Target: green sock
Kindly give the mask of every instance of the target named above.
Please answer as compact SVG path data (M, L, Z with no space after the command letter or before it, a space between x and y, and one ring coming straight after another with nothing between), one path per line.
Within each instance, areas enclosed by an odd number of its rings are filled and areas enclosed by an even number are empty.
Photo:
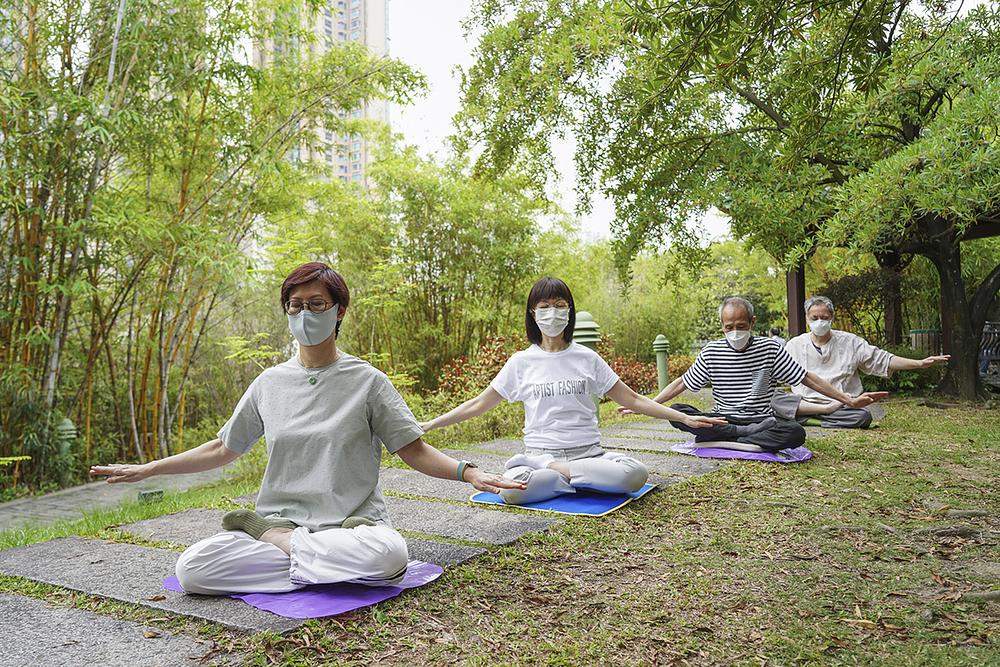
M255 539L259 539L263 533L272 528L285 528L294 529L299 526L289 520L276 518L263 518L254 511L247 509L232 510L223 516L222 525L225 530L237 530L245 532Z
M363 525L372 526L376 525L375 522L364 517L356 516L352 516L345 519L342 524L341 528L346 529L352 529L358 526Z

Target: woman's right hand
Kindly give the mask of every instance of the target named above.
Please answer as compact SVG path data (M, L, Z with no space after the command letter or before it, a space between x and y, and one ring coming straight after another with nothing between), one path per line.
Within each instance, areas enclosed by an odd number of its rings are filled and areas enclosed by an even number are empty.
M632 410L623 406L619 406L616 411L621 415L637 414Z
M91 466L89 473L92 476L107 476L107 483L128 483L137 482L152 476L152 472L148 464L135 465L133 464L114 464L107 466Z
M712 417L704 415L698 415L694 416L690 416L683 420L686 425L691 428L712 428L716 426L726 425L729 421L724 417Z
M422 429L424 433L426 433L433 429L433 421L428 421L424 422L418 422L418 426Z

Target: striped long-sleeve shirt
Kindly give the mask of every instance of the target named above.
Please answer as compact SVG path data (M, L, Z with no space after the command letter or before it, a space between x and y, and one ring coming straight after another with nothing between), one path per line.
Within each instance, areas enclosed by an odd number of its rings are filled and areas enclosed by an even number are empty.
M710 342L700 352L695 362L682 376L685 387L694 393L707 385L712 386L715 403L714 411L721 414L746 417L772 414L771 401L777 382L799 385L807 373L785 350L776 340L753 336L747 347L740 351L734 350L725 339Z

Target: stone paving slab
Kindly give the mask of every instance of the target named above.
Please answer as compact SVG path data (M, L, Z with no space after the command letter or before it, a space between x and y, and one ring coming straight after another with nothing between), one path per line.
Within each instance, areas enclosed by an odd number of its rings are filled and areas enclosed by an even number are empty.
M500 510L481 509L470 505L463 506L391 497L385 499L394 526L398 529L473 541L489 544L509 544L526 533L543 531L560 521L555 519L529 516Z
M427 562L432 562L444 567L460 564L475 557L487 553L485 548L451 544L424 539L406 538L410 558Z
M178 554L172 551L110 542L90 538L66 537L46 542L0 551L0 572L74 590L195 618L242 630L258 632L267 630L282 633L298 628L305 621L285 618L252 607L239 600L231 598L190 595L164 590L162 580L173 573Z
M0 636L5 637L0 655L0 667L21 667L29 665L77 667L81 665L100 665L110 667L189 667L193 665L230 665L239 663L231 657L215 656L202 663L201 658L212 650L212 642L201 642L183 635L176 635L148 626L103 616L81 609L50 606L43 600L0 593ZM156 632L156 636L148 637L143 634Z
M446 449L440 451L458 460L469 460L475 462L480 468L492 473L502 473L506 462L509 457L519 451L523 451L523 444L521 448L513 450L508 454L501 452L497 454L487 453L483 453L475 451ZM494 450L485 450L489 452Z
M683 442L692 438L691 434L674 429L670 430L661 430L630 428L623 426L612 426L600 429L603 436L614 438L654 439L673 442Z
M466 501L473 491L469 484L463 484L456 481L434 478L412 469L388 468L380 471L380 484L383 491L388 492L459 501ZM469 453L469 459L477 459L474 453Z
M95 482L51 493L41 497L24 498L0 504L0 530L12 529L28 524L35 526L51 524L63 520L73 520L81 518L85 512L113 508L127 500L136 500L139 491L158 489L179 491L217 481L225 475L226 467L213 470L185 475L163 475L132 484L108 484L104 481Z
M686 481L689 477L688 476L672 475L666 475L650 474L647 481L648 483L657 485L661 489Z
M504 457L504 463L510 456L524 451L524 442L516 440L496 440L477 444L476 448L483 451L491 452Z
M674 440L639 438L610 437L606 438L602 438L601 445L607 449L632 450L643 450L670 453L671 447L686 440Z
M188 546L213 535L223 530L221 522L226 511L211 509L197 508L153 518L122 526L120 530L149 540L169 542L173 544Z
M123 526L121 530L147 539L167 541L176 544L187 546L220 531L223 511L207 509L192 509ZM411 558L435 563L442 566L457 564L484 553L485 549L418 539L407 539Z
M614 451L624 451L645 464L651 473L659 473L668 477L677 476L685 478L714 471L726 464L721 461L695 458L688 456L642 452L635 450L648 449L650 447L641 447L636 443L645 442L648 438L642 441L622 439L620 443L616 439L609 438L601 443L606 449ZM519 450L510 450L512 444L523 446L521 442L501 440L482 444L478 447L494 451L506 449L511 455ZM669 451L669 447L672 443L668 442L664 451ZM450 455L454 456L455 452L449 451ZM481 459L476 459L478 464Z
M656 419L658 420L646 421L622 422L617 422L604 426L602 430L618 428L627 429L649 430L659 432L670 432L675 433L678 431L666 420Z
M628 455L644 463L650 472L670 476L677 476L687 478L712 472L727 464L721 461L712 459L702 459L685 455L665 455L631 451L626 451Z
M507 454L511 455L524 451L524 444L522 440L514 439L497 439L490 441L476 444L473 448L477 449L500 454Z

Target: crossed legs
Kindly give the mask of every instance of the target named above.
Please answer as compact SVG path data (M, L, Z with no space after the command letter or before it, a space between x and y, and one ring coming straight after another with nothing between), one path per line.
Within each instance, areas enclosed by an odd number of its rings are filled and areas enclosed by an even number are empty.
M364 525L349 529L337 528L310 533L306 528L268 530L259 541L242 531L232 530L219 533L193 545L182 553L176 565L176 575L186 592L209 595L224 595L232 593L279 592L294 590L310 584L348 582L376 586L397 584L405 575L408 553L405 540L393 529L381 525L371 526ZM284 543L287 539L288 553L273 542Z
M504 476L519 481L527 482L527 489L504 489L501 494L507 504L522 504L546 500L562 494L574 493L578 488L606 493L630 493L641 489L648 477L648 471L641 462L624 454L608 452L597 446L548 453L543 450L530 450L526 455L518 455L509 460Z
M756 445L767 451L776 451L800 446L805 442L806 434L804 428L796 422L779 416L772 417L745 418L701 412L692 406L685 404L673 404L671 408L690 415L725 416L730 423L709 428L692 428L680 422L670 422L674 427L695 435L695 442L732 441ZM772 418L774 423L765 428L746 435L741 427L761 422Z

